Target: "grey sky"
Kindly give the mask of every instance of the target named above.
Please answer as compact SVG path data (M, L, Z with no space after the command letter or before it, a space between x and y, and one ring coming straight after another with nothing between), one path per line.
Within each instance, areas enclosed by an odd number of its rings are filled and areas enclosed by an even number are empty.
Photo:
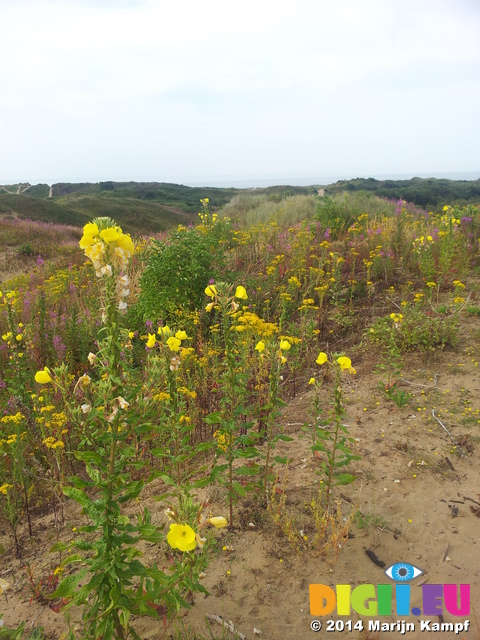
M244 0L237 2L219 0L0 0L0 183L28 181L166 180L209 183L275 176L308 177L404 174L414 175L480 171L478 147L480 140L480 2L474 0Z

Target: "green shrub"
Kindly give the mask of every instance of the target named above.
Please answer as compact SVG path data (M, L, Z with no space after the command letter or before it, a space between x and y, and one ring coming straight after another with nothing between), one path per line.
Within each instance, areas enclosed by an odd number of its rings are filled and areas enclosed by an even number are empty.
M223 244L215 233L203 234L196 229L188 229L181 227L169 237L167 242L154 241L146 251L145 258L145 268L140 281L141 291L139 300L132 311L137 321L156 320L162 319L166 321L178 315L179 310L192 311L201 307L205 296L204 291L210 279L221 271L223 263Z
M428 314L421 308L410 307L404 314L403 321L398 324L394 335L395 345L402 353L413 350L424 351L438 349L455 345L457 333L457 320L456 315L446 316L433 313ZM386 348L391 334L391 319L389 315L378 319L367 332L367 336L374 343Z

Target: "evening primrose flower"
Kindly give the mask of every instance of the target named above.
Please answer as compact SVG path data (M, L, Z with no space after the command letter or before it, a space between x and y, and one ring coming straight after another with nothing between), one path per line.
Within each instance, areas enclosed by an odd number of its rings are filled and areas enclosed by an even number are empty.
M94 242L94 238L99 234L99 230L97 224L93 223L87 223L83 229L83 236L79 243L80 247L84 249L91 246Z
M128 409L130 405L131 404L122 397L123 396L119 396L116 398L121 409Z
M314 385L316 381L315 377L311 377L308 383L310 385Z
M188 339L187 333L183 330L180 330L175 333L175 338L176 338L181 341Z
M149 332L148 337L148 339L146 345L148 348L152 348L155 346L156 340L155 334L150 334Z
M207 286L205 290L205 294L209 297L215 297L218 293L217 289L216 289L215 285L211 284L212 285Z
M342 370L347 370L351 368L351 359L345 356L340 356L342 357L337 358L337 361L340 366Z
M280 343L280 348L282 351L286 351L290 350L291 346L290 342L286 340L282 340Z
M6 581L5 580L0 578L0 595L4 593L10 586L10 584ZM9 486L11 486L10 484Z
M176 337L172 336L170 337L169 337L167 341L167 345L169 346L170 350L175 352L179 351L181 344L181 340Z
M215 305L215 302L211 302L206 305L205 310L208 312L210 312Z
M235 296L237 298L245 300L248 298L246 290L243 286L237 286Z
M91 366L92 365L97 361L97 355L91 352L90 352L87 357L88 360Z
M195 531L188 525L184 525L172 523L167 537L168 544L174 549L178 549L183 552L194 550L197 544Z
M46 384L53 381L50 370L46 367L45 366L43 371L38 371L35 375L35 381L40 384Z
M158 328L157 333L160 335L170 335L171 333L171 329L167 326L169 325L165 325Z
M121 235L121 231L119 234L118 228L113 227L109 227L107 228L102 230L99 235L107 244L117 241L120 237Z
M265 344L263 341L259 341L255 347L255 351L256 350L260 353L264 351L265 349Z
M86 375L88 374L83 374L78 380L77 384L81 385L82 386L88 386L89 383L90 385L91 380L90 376Z
M92 410L92 406L89 404L85 403L81 405L81 409L83 414L87 414Z
M227 526L228 522L223 516L218 516L214 517L209 517L208 522L217 528L222 528L226 526Z
M328 357L326 353L324 352L320 352L316 360L316 363L320 365L322 365L328 361Z

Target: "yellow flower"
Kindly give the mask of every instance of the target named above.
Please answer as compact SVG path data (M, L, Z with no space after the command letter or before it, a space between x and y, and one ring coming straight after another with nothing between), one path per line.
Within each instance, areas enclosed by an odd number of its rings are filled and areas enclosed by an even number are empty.
M205 290L205 294L209 297L215 297L217 294L218 293L216 288L214 284L207 286Z
M194 530L188 525L183 525L172 523L167 537L168 544L174 549L178 549L183 552L195 549L196 545L196 535Z
M176 338L181 341L188 339L188 337L185 331L181 330L180 330L175 333L175 338Z
M94 223L87 223L84 227L83 231L83 235L78 245L83 249L90 247L94 243L94 239L99 233L98 226Z
M0 595L4 593L10 586L10 584L6 581L5 580L0 578Z
M150 334L149 332L148 337L148 339L146 345L147 347L152 348L155 346L156 340L155 334Z
M130 254L134 254L134 245L130 235L122 233L116 242L117 246L121 248Z
M180 348L181 344L181 340L176 337L172 336L168 338L167 343L171 351L178 352Z
M291 346L290 342L286 340L282 340L280 343L280 349L283 351L288 351L291 347Z
M237 298L245 300L248 298L246 291L246 289L242 286L237 286L235 296Z
M255 350L259 351L260 353L264 351L265 349L265 344L263 341L259 341L255 347Z
M53 381L50 374L50 370L46 367L45 366L43 371L38 371L35 375L35 381L40 384L46 384Z
M308 383L310 385L314 385L316 381L314 377L311 377Z
M227 526L228 522L227 522L226 518L225 518L221 516L216 516L218 517L212 517L208 519L208 522L217 528L222 528L226 526Z
M281 364L285 364L287 360L285 356L281 356L280 360Z
M170 335L171 331L171 329L167 326L169 325L164 325L166 326L159 327L157 331L159 335Z
M328 357L326 353L324 352L320 352L318 358L317 356L316 362L317 364L322 365L328 361Z
M348 370L352 368L351 365L351 359L345 356L340 356L342 357L337 358L337 362L338 362L342 370Z
M100 232L100 236L106 243L110 243L116 241L120 238L120 234L117 228L110 227L105 229L104 229Z
M208 303L205 308L206 311L209 312L211 311L215 304L215 302L210 302L212 303Z

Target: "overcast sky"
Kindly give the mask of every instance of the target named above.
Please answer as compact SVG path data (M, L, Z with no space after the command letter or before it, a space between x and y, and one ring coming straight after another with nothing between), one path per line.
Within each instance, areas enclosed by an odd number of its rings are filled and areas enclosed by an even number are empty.
M121 180L151 180L209 184L289 176L291 181L329 176L439 175L445 172L476 172L480 178L480 0L93 0L0 0L0 184L22 181L39 182Z

